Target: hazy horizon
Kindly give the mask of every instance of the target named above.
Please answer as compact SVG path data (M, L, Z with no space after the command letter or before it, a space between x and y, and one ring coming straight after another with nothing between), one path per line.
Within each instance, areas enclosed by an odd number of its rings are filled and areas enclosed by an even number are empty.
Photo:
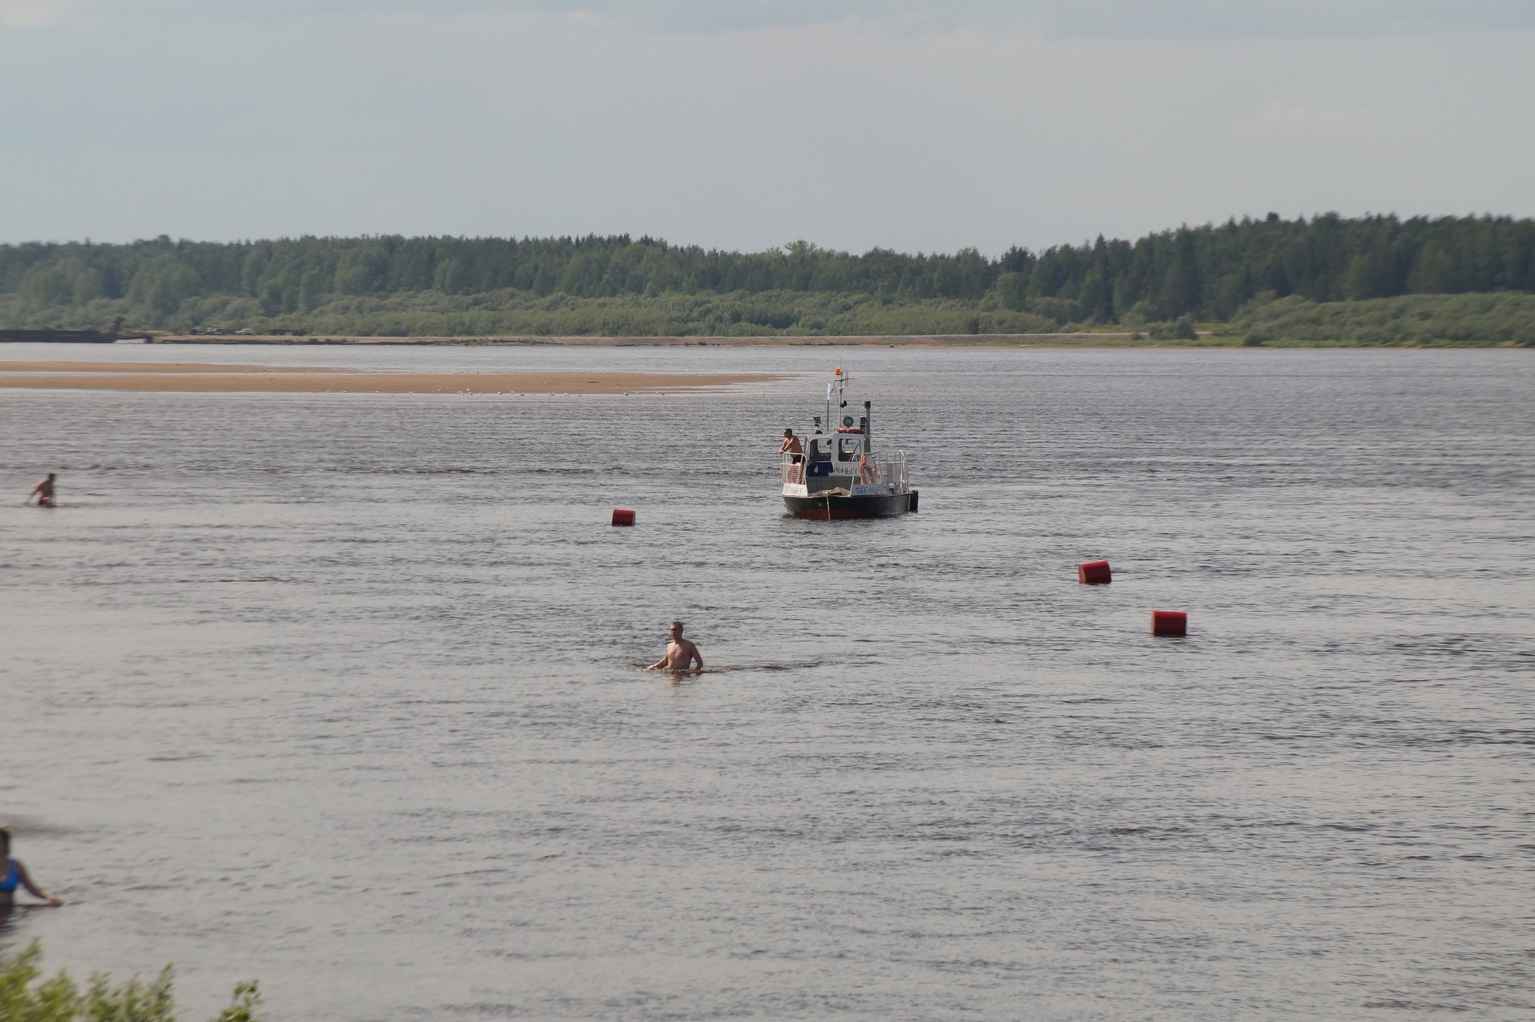
M159 0L122 14L101 0L0 0L0 53L18 86L1 99L9 128L0 145L0 241L129 241L162 235L204 241L363 235L536 237L627 234L722 250L763 251L800 238L837 251L986 252L1143 234L1241 217L1535 215L1535 141L1517 128L1534 85L1535 6L1525 2L1272 2L1235 12L1212 0L1150 4L983 0L935 14L907 2L600 2L457 0L274 0L257 15L225 0Z

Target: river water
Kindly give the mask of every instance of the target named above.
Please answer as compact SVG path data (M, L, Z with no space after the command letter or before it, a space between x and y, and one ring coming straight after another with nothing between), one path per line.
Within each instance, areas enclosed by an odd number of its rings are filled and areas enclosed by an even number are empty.
M274 1019L1015 1019L1520 1018L1535 1012L1535 358L1521 351L981 350L747 348L179 349L48 346L4 357L205 360L409 369L775 371L796 376L704 392L599 396L406 396L0 392L0 478L16 499L0 516L1 689L7 710L0 817L16 829L16 855L71 904L0 923L0 950L42 939L50 966L149 975L172 960L186 1017L210 1017L236 980L258 978ZM809 524L782 515L774 452L783 427L808 428L834 365L874 404L876 444L909 452L922 511L896 521ZM659 656L672 618L684 619L711 670L679 684L637 668ZM49 467L62 472L58 511L22 510L19 499ZM1152 608L1188 611L1188 639L1149 636ZM1112 586L1078 586L1075 565L1102 557L1113 563ZM608 527L613 506L636 508L637 528Z

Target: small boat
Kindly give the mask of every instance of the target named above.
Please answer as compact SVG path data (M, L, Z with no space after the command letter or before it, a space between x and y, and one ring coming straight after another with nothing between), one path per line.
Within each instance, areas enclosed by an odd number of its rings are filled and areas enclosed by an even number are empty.
M910 487L908 462L903 451L886 454L873 450L870 401L863 402L863 415L842 414L847 407L845 389L848 378L839 367L827 387L825 418L815 416L813 435L801 439L802 451L783 451L781 457L782 498L789 512L796 517L819 520L834 520L890 517L918 511L918 491ZM831 404L834 392L839 403L837 424L833 428Z

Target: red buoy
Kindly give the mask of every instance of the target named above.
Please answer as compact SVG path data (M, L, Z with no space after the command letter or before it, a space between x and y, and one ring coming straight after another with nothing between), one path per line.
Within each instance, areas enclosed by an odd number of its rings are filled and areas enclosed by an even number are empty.
M1179 637L1186 636L1187 630L1187 612L1178 611L1153 610L1151 627L1153 636L1174 636Z
M634 526L636 517L634 510L625 508L615 508L612 513L611 526Z
M1081 563L1078 568L1079 583L1092 585L1111 583L1111 572L1109 562L1104 560Z

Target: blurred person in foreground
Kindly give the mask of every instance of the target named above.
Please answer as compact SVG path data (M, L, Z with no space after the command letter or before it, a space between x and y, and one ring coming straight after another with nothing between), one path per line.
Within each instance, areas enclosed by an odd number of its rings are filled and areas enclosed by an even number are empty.
M11 836L8 830L0 827L0 912L15 906L15 891L19 885L35 897L42 900L49 906L56 907L62 904L61 899L49 895L36 884L30 876L25 865L18 860L10 857Z

